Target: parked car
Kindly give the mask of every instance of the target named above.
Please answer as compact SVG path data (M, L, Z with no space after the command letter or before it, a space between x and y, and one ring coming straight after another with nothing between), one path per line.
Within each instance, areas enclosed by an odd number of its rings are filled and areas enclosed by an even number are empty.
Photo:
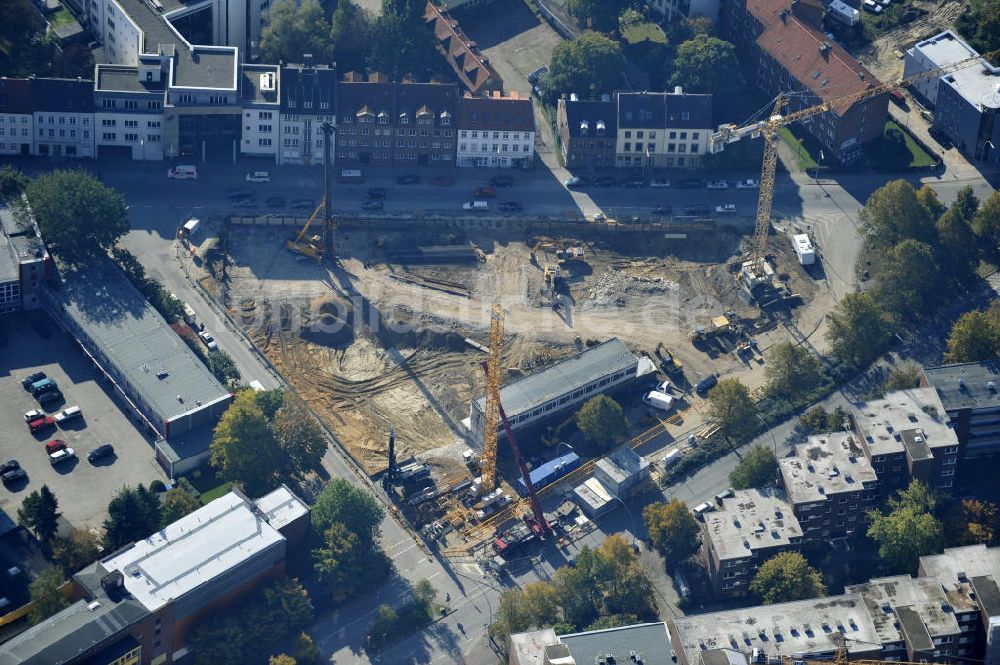
M517 212L522 210L522 206L519 202L513 201L505 201L500 203L499 204L499 209L504 212Z
M707 183L706 187L709 189L718 190L723 190L728 189L728 183L724 180L716 180Z
M1 464L0 465L0 476L14 470L20 468L19 462L15 460L10 460Z
M234 200L232 204L233 208L244 209L249 209L257 207L257 201L253 198L246 198L242 199Z
M100 445L87 454L87 458L89 462L95 462L95 461L114 454L115 453L113 445L108 443Z
M82 411L79 406L71 406L64 409L55 415L55 421L61 425L62 424L83 416Z
M76 458L76 451L72 448L65 448L49 455L50 463L54 466L57 464Z
M671 180L661 178L657 178L650 181L650 188L671 188Z
M669 393L670 389L672 385L670 380L664 380L659 382L653 390L664 393Z
M638 189L647 187L647 182L642 179L631 179L623 182L622 185L625 189L626 188Z
M901 90L897 89L892 89L889 93L890 98L898 105L902 107L906 107L906 101L905 96Z
M863 0L862 7L865 10L876 15L882 13L882 6L873 0Z
M255 195L252 189L245 187L241 187L239 188L231 188L227 190L227 195L230 199L235 200L249 198L251 198Z
M25 390L31 390L32 385L48 377L44 372L37 372L30 375L22 380L22 385Z
M414 174L405 174L397 177L397 184L402 185L413 185L421 183L421 176Z
M462 210L468 211L485 212L489 210L489 205L487 201L480 200L476 200L463 203Z
M295 210L312 210L316 208L316 204L314 200L310 199L296 199L291 202L291 208Z
M710 389L716 386L718 382L718 373L712 373L699 380L695 386L695 392L699 394L707 393Z
M44 412L38 409L33 409L24 413L24 419L26 423L29 423L45 416Z
M38 433L55 426L55 421L52 417L46 416L42 416L28 423L29 430L33 433Z
M270 183L270 174L266 171L252 171L254 172L247 173L245 178L248 183Z
M381 200L367 200L361 205L361 209L365 211L384 211L384 202Z
M704 188L705 184L702 180L695 178L689 178L678 181L674 186L680 189L697 189Z
M718 214L737 214L737 208L735 204L723 204L715 207L715 212Z
M652 215L667 216L672 215L672 206L668 205L662 205L652 208Z
M938 127L933 125L928 129L928 133L942 148L947 149L951 148L953 144L947 135Z
M710 210L708 204L695 204L684 207L684 214L689 216L704 215L708 215Z
M5 486L11 486L27 477L26 472L21 468L16 468L0 475L0 478Z
M581 188L585 187L589 185L589 181L584 178L576 176L572 176L564 181L564 186L571 189L574 188Z
M474 198L480 199L493 198L496 196L496 190L491 186L485 186L476 189L474 193Z
M546 75L548 71L547 67L543 66L533 70L527 75L527 79L529 83L533 84L533 85L537 83Z
M56 439L52 440L45 444L45 449L47 453L51 455L53 453L66 448L66 443L64 440Z
M513 177L508 175L499 175L493 177L489 183L494 187L512 187L514 183Z
M366 195L368 199L377 200L382 200L386 198L386 192L385 188L370 188Z
M41 394L36 398L39 404L43 406L56 403L61 401L64 399L63 395L60 391L56 390Z
M750 190L754 190L759 189L759 181L752 179L746 179L737 181L736 185L736 189Z
M217 344L213 336L209 332L205 331L200 331L198 335L209 350L217 350L218 348Z
M698 519L703 521L704 519L703 515L706 513L715 511L715 507L711 503L707 502L704 502L694 507L692 511Z
M285 207L286 203L286 198L279 196L274 196L266 198L266 203L267 207L274 208L281 208Z
M593 219L594 222L605 222L607 221L607 217L603 212L599 212L599 213L594 214Z
M454 184L454 180L451 176L443 175L433 176L429 181L431 185L438 186L450 186Z
M596 178L593 182L594 186L605 188L614 187L618 185L618 181L614 177L606 176Z

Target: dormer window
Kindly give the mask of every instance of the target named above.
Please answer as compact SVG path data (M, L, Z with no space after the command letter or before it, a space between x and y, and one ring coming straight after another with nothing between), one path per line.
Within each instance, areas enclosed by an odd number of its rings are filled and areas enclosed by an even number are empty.
M380 112L378 115L378 123L383 125L388 124L388 115L384 112Z
M445 111L440 114L440 122L442 126L451 126L451 114L447 111Z
M604 135L606 128L606 123L602 120L598 120L596 124L596 131L598 135Z
M342 119L345 124L349 124L353 122L353 117L349 115L345 115Z
M409 118L408 114L404 112L405 113L401 113L399 117L399 121L401 125L408 125L409 123Z
M313 105L313 101L304 101L304 109L311 109Z
M297 107L297 103L295 99L289 97L287 105L290 108L295 108Z
M583 119L580 123L580 135L584 135L588 134L589 130L589 122Z

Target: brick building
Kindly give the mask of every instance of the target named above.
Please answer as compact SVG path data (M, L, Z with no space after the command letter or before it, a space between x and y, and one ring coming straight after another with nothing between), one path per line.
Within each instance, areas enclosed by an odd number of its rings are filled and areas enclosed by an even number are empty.
M581 101L574 98L558 100L557 113L557 130L560 140L560 147L566 167L572 171L610 167L615 166L615 154L617 138L617 103L611 100L593 101Z

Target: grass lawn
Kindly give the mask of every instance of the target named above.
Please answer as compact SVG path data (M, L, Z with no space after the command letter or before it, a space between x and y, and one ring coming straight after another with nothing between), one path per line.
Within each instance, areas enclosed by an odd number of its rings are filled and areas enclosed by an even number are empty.
M936 162L934 156L926 152L913 140L912 136L894 121L890 120L886 122L883 137L872 144L870 152L874 169L881 171L898 171L910 168L926 168L934 166ZM888 139L890 130L897 130L903 137L902 143ZM898 136L895 131L891 133Z
M232 483L224 480L215 474L214 470L210 468L206 468L195 472L187 477L195 489L200 493L199 499L203 506L211 501L224 495L231 489Z
M64 7L60 7L49 19L51 29L56 29L72 22L75 20L71 13Z
M222 496L229 492L232 486L232 483L227 481L201 494L199 498L202 505L206 505L213 500Z
M804 170L817 169L817 163L806 144L809 142L809 137L803 135L799 135L788 126L784 126L779 129L779 135L795 152L800 170ZM818 149L816 153L818 156Z
M664 33L660 26L651 22L642 21L642 22L631 23L622 29L622 38L627 42L631 44L636 44L640 42L647 41L663 44L666 44L666 38Z

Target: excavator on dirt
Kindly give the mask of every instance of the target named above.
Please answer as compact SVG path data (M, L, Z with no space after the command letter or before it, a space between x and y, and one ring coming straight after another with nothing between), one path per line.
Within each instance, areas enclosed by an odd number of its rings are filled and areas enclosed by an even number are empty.
M324 241L322 235L317 235L307 236L310 227L321 211L325 206L325 202L319 205L310 217L300 232L293 238L286 241L286 247L292 252L321 261L324 253Z

